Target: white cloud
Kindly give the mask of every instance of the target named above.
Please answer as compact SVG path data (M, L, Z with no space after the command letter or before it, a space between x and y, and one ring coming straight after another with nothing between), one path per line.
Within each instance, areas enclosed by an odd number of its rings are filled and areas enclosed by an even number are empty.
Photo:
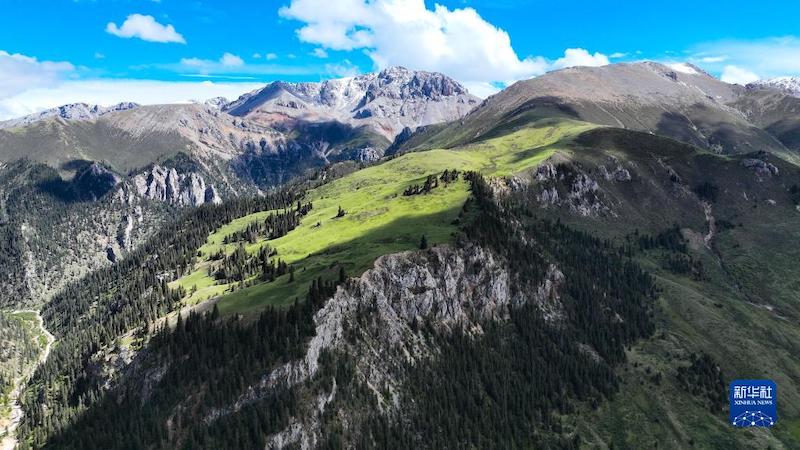
M137 14L130 14L119 28L114 22L109 22L106 27L106 32L122 38L138 38L146 41L164 43L186 43L184 37L176 31L172 24L164 25L157 22L153 16Z
M623 58L629 55L627 54L629 53L621 52L615 52L607 56L612 59L614 59Z
M730 80L742 80L746 79L752 81L754 77L765 78L771 78L783 76L800 75L800 38L793 36L786 36L752 40L729 40L701 43L689 49L692 54L691 61L701 64L705 69L720 74Z
M565 50L565 56L553 62L551 66L556 69L577 66L601 66L610 64L608 57L598 52L591 54L586 49L576 48L570 48Z
M244 62L242 58L236 55L226 52L220 59L221 64L226 67L240 67L244 65Z
M269 60L274 60L278 58L278 55L274 53L267 53L265 56L266 59Z
M487 83L500 82L506 83L535 76L556 68L566 67L572 64L593 65L608 64L608 57L599 53L592 54L582 49L568 49L564 56L553 62L539 55L520 58L512 47L508 33L483 19L474 8L452 9L436 4L432 10L426 7L424 0L341 0L334 2L327 0L292 0L289 5L280 9L279 13L282 17L303 22L303 26L296 32L300 40L334 50L364 50L378 69L395 65L402 65L410 68L437 71L450 75L467 85L487 87Z
M213 72L228 72L232 69L237 68L241 68L245 65L242 58L232 53L226 52L217 60L203 59L194 57L190 58L182 58L180 61L180 66L199 71L205 74Z
M486 98L499 92L503 89L505 83L477 82L463 82L463 84L471 94L481 98Z
M761 77L751 71L733 65L729 65L724 68L720 78L724 82L744 85L759 80Z
M723 56L707 56L699 58L700 63L716 63L725 61L730 58L726 56L722 55Z
M254 59L259 59L263 56L260 53L256 52L257 53L253 53L251 57Z
M125 101L131 101L142 104L185 103L195 100L203 100L214 97L236 98L243 93L263 87L263 83L250 83L242 82L220 83L208 81L196 82L180 82L118 79L110 80L69 80L52 85L35 87L4 98L0 98L0 120L21 116L45 109L76 102L83 102L91 104L110 105Z
M70 63L64 62L40 61L36 58L20 54L12 54L0 49L0 96L0 100L31 87L41 87L50 85L63 77L72 74L76 68Z
M318 58L328 58L328 53L322 48L315 48L313 52L312 51L312 55Z

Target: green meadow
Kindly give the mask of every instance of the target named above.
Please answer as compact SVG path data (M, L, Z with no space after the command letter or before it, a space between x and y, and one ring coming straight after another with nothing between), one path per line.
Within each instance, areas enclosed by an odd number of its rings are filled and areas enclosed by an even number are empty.
M232 284L219 284L208 274L209 256L223 248L230 254L238 244L222 244L225 236L242 229L252 222L263 220L271 211L255 213L235 220L212 233L202 248L194 271L174 282L172 286L183 286L189 293L184 301L189 305L219 297L218 308L224 314L257 312L267 305L282 306L303 299L311 281L319 277L326 279L336 278L342 266L348 276L357 276L371 267L376 258L382 255L418 248L422 235L432 245L452 242L456 228L454 222L469 194L467 183L462 178L446 185L442 183L428 194L403 196L403 191L410 185L423 184L428 175L440 175L444 170L479 171L487 176L508 176L534 167L558 150L566 150L570 138L594 126L580 122L548 119L504 136L458 148L412 152L353 173L308 192L305 201L313 202L313 208L298 227L281 238L267 241L263 240L247 246L247 250L253 254L266 244L277 250L277 257L294 266L295 276L292 282L287 274L275 280L240 289ZM344 217L336 218L339 206L347 212Z

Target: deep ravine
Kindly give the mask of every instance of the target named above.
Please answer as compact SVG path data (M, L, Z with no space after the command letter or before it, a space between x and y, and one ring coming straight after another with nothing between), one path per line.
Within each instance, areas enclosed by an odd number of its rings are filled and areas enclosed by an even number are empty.
M0 441L0 450L13 450L17 445L16 434L16 430L23 416L23 412L19 400L19 396L38 366L46 361L49 355L51 347L56 338L44 327L43 319L37 310L14 310L11 314L24 313L33 313L36 315L38 326L42 335L44 335L46 339L45 347L36 364L32 365L30 369L18 379L15 386L10 395L11 405L11 410L8 424L3 432L4 435Z

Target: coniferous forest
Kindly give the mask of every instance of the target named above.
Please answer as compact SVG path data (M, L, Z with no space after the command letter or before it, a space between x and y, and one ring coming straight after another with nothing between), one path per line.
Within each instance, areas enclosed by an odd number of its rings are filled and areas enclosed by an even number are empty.
M168 288L165 282L188 267L205 238L215 227L249 212L274 209L303 210L294 206L299 194L284 191L267 197L192 210L128 258L73 285L53 301L43 316L60 341L46 364L38 369L23 399L32 414L22 425L37 447L47 442L48 448L263 448L267 436L284 428L310 394L333 377L339 393L333 402L341 410L358 411L359 433L345 429L336 414L323 416L321 425L328 439L321 447L396 448L526 448L532 446L576 449L581 437L561 432L557 415L593 406L615 395L618 387L614 367L624 361L624 347L653 331L650 304L656 292L653 280L626 255L626 250L536 215L512 200L497 203L487 183L477 173L467 173L472 195L462 209L459 245L481 243L506 258L518 281L518 289L527 289L541 282L550 264L557 264L567 280L562 296L564 316L556 324L545 320L537 306L529 305L513 309L509 322L487 323L483 334L476 336L459 331L445 334L427 323L418 325L438 346L437 356L412 368L404 377L403 388L408 398L399 415L386 416L371 408L371 394L353 372L354 355L327 352L317 377L300 386L282 385L232 411L231 401L275 367L302 356L314 331L313 315L333 293L338 283L347 282L343 272L337 281L314 280L305 298L285 309L267 309L254 320L220 317L216 307L212 311L180 317L173 325L156 319L173 309L181 294ZM113 396L102 386L103 378L94 372L92 357L101 346L114 346L114 337L134 327L148 327L153 333L146 348L137 354L127 370L136 371L135 382L113 387ZM228 278L237 259L237 251L221 260ZM231 237L231 243L248 237Z

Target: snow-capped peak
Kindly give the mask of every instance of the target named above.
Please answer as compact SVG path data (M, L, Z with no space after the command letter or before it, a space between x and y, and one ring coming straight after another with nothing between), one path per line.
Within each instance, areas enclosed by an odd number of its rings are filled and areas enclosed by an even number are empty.
M39 112L18 118L4 121L0 121L0 129L5 128L10 128L28 125L45 119L57 117L68 121L93 120L101 116L112 112L128 110L140 106L132 102L123 102L110 106L106 107L98 105L91 105L84 103L76 103L64 105Z
M669 67L677 72L694 75L698 75L702 74L692 65L687 63L671 63L673 64L668 64L668 68Z
M778 89L788 94L796 97L800 97L800 77L781 77L765 80L760 80L748 85L750 87L765 87Z

